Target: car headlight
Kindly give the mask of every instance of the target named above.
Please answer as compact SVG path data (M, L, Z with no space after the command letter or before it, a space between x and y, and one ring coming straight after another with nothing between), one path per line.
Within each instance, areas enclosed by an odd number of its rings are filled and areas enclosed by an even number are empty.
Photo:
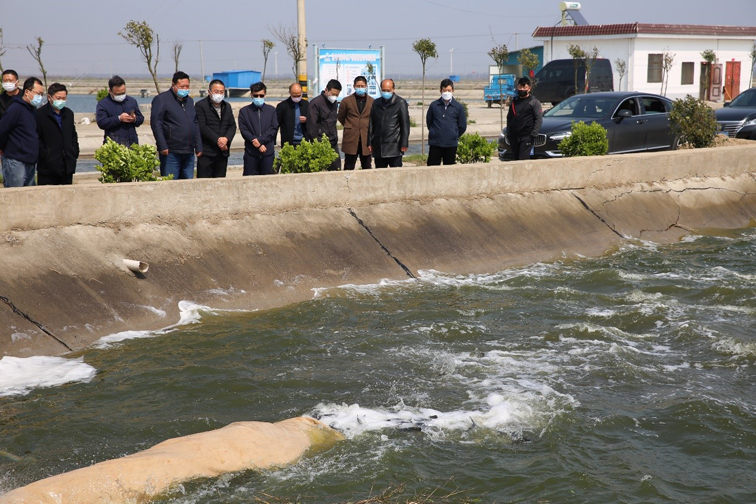
M550 134L550 139L558 143L567 138L571 136L571 131L567 131L565 132L558 133L551 135Z
M745 122L741 127L752 126L756 125L756 118L750 120Z
M506 144L506 145L510 145L509 142L509 140L506 133L506 128L504 128L500 134L500 139L503 139Z

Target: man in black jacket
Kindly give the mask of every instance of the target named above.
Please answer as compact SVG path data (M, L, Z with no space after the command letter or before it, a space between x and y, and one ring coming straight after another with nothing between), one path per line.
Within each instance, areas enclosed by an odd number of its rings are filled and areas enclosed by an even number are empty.
M309 103L303 99L303 92L300 83L294 83L289 86L289 98L280 102L276 107L277 120L279 125L280 135L280 144L282 148L287 143L297 146L306 138L306 125Z
M64 84L54 83L48 87L48 103L36 110L37 133L39 140L39 154L37 163L38 185L71 185L79 152L78 138L74 122L74 114L69 108L65 107L67 96L67 90Z
M0 119L10 105L13 100L13 97L21 94L22 90L19 86L18 73L11 69L7 69L2 72L2 87L4 91L0 96Z
M151 117L151 128L156 141L161 163L161 176L173 175L174 179L189 179L194 177L194 162L195 152L198 157L202 155L202 142L193 99L189 96L190 80L186 73L179 71L173 75L171 88L167 91L158 94L152 101Z
M375 160L375 168L396 167L402 167L402 157L408 147L410 124L407 101L394 93L395 86L393 79L386 79L381 82L381 98L375 100L372 107L368 131L368 148Z
M35 186L36 164L39 153L39 142L36 126L35 109L42 104L45 92L42 82L37 78L31 77L25 80L22 93L13 97L13 101L0 121L0 158L2 158L2 167L3 183L5 187Z
M225 94L225 84L220 80L216 79L210 82L207 97L197 103L195 107L203 145L203 155L197 159L197 178L221 178L226 176L228 160L231 144L236 132L236 127L231 106L224 100Z
M253 103L242 108L239 113L239 128L245 143L243 175L265 175L274 173L273 169L275 149L274 145L278 126L275 107L264 103L267 89L264 83L258 82L250 87Z
M511 103L507 116L507 136L513 155L514 160L520 160L529 159L535 138L538 136L542 122L543 113L541 103L531 95L531 82L529 78L523 77L518 80L517 87L518 96Z
M328 169L330 171L341 169L341 161L338 143L337 123L338 105L337 101L342 88L339 80L331 79L328 83L324 91L310 102L308 110L307 123L307 134L310 140L320 140L324 133L330 142L333 149L339 156Z

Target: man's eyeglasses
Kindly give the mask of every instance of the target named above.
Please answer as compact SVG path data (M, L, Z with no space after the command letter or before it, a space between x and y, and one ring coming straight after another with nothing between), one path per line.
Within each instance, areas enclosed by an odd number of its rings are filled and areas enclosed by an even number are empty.
M252 97L255 98L264 98L265 96L265 94L252 94Z

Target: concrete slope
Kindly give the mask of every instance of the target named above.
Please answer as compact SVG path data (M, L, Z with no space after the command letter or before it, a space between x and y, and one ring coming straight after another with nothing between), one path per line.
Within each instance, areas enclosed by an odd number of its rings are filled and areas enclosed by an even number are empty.
M673 241L693 229L749 227L756 213L755 146L620 156L455 166L132 184L29 188L0 190L0 355L58 354L85 347L102 336L126 330L158 329L178 322L180 300L223 309L266 309L313 298L313 288L412 278L421 270L434 269L450 273L484 273L533 262L603 253L627 239L638 238L664 242ZM125 257L150 263L146 275L135 275L122 264Z

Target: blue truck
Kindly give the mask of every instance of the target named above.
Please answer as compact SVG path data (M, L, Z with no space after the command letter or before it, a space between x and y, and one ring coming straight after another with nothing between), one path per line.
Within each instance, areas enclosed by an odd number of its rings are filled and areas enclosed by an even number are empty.
M509 98L514 97L516 91L515 88L516 76L511 74L492 75L490 84L484 88L484 99L486 102L488 107L491 108L494 103L501 103Z

